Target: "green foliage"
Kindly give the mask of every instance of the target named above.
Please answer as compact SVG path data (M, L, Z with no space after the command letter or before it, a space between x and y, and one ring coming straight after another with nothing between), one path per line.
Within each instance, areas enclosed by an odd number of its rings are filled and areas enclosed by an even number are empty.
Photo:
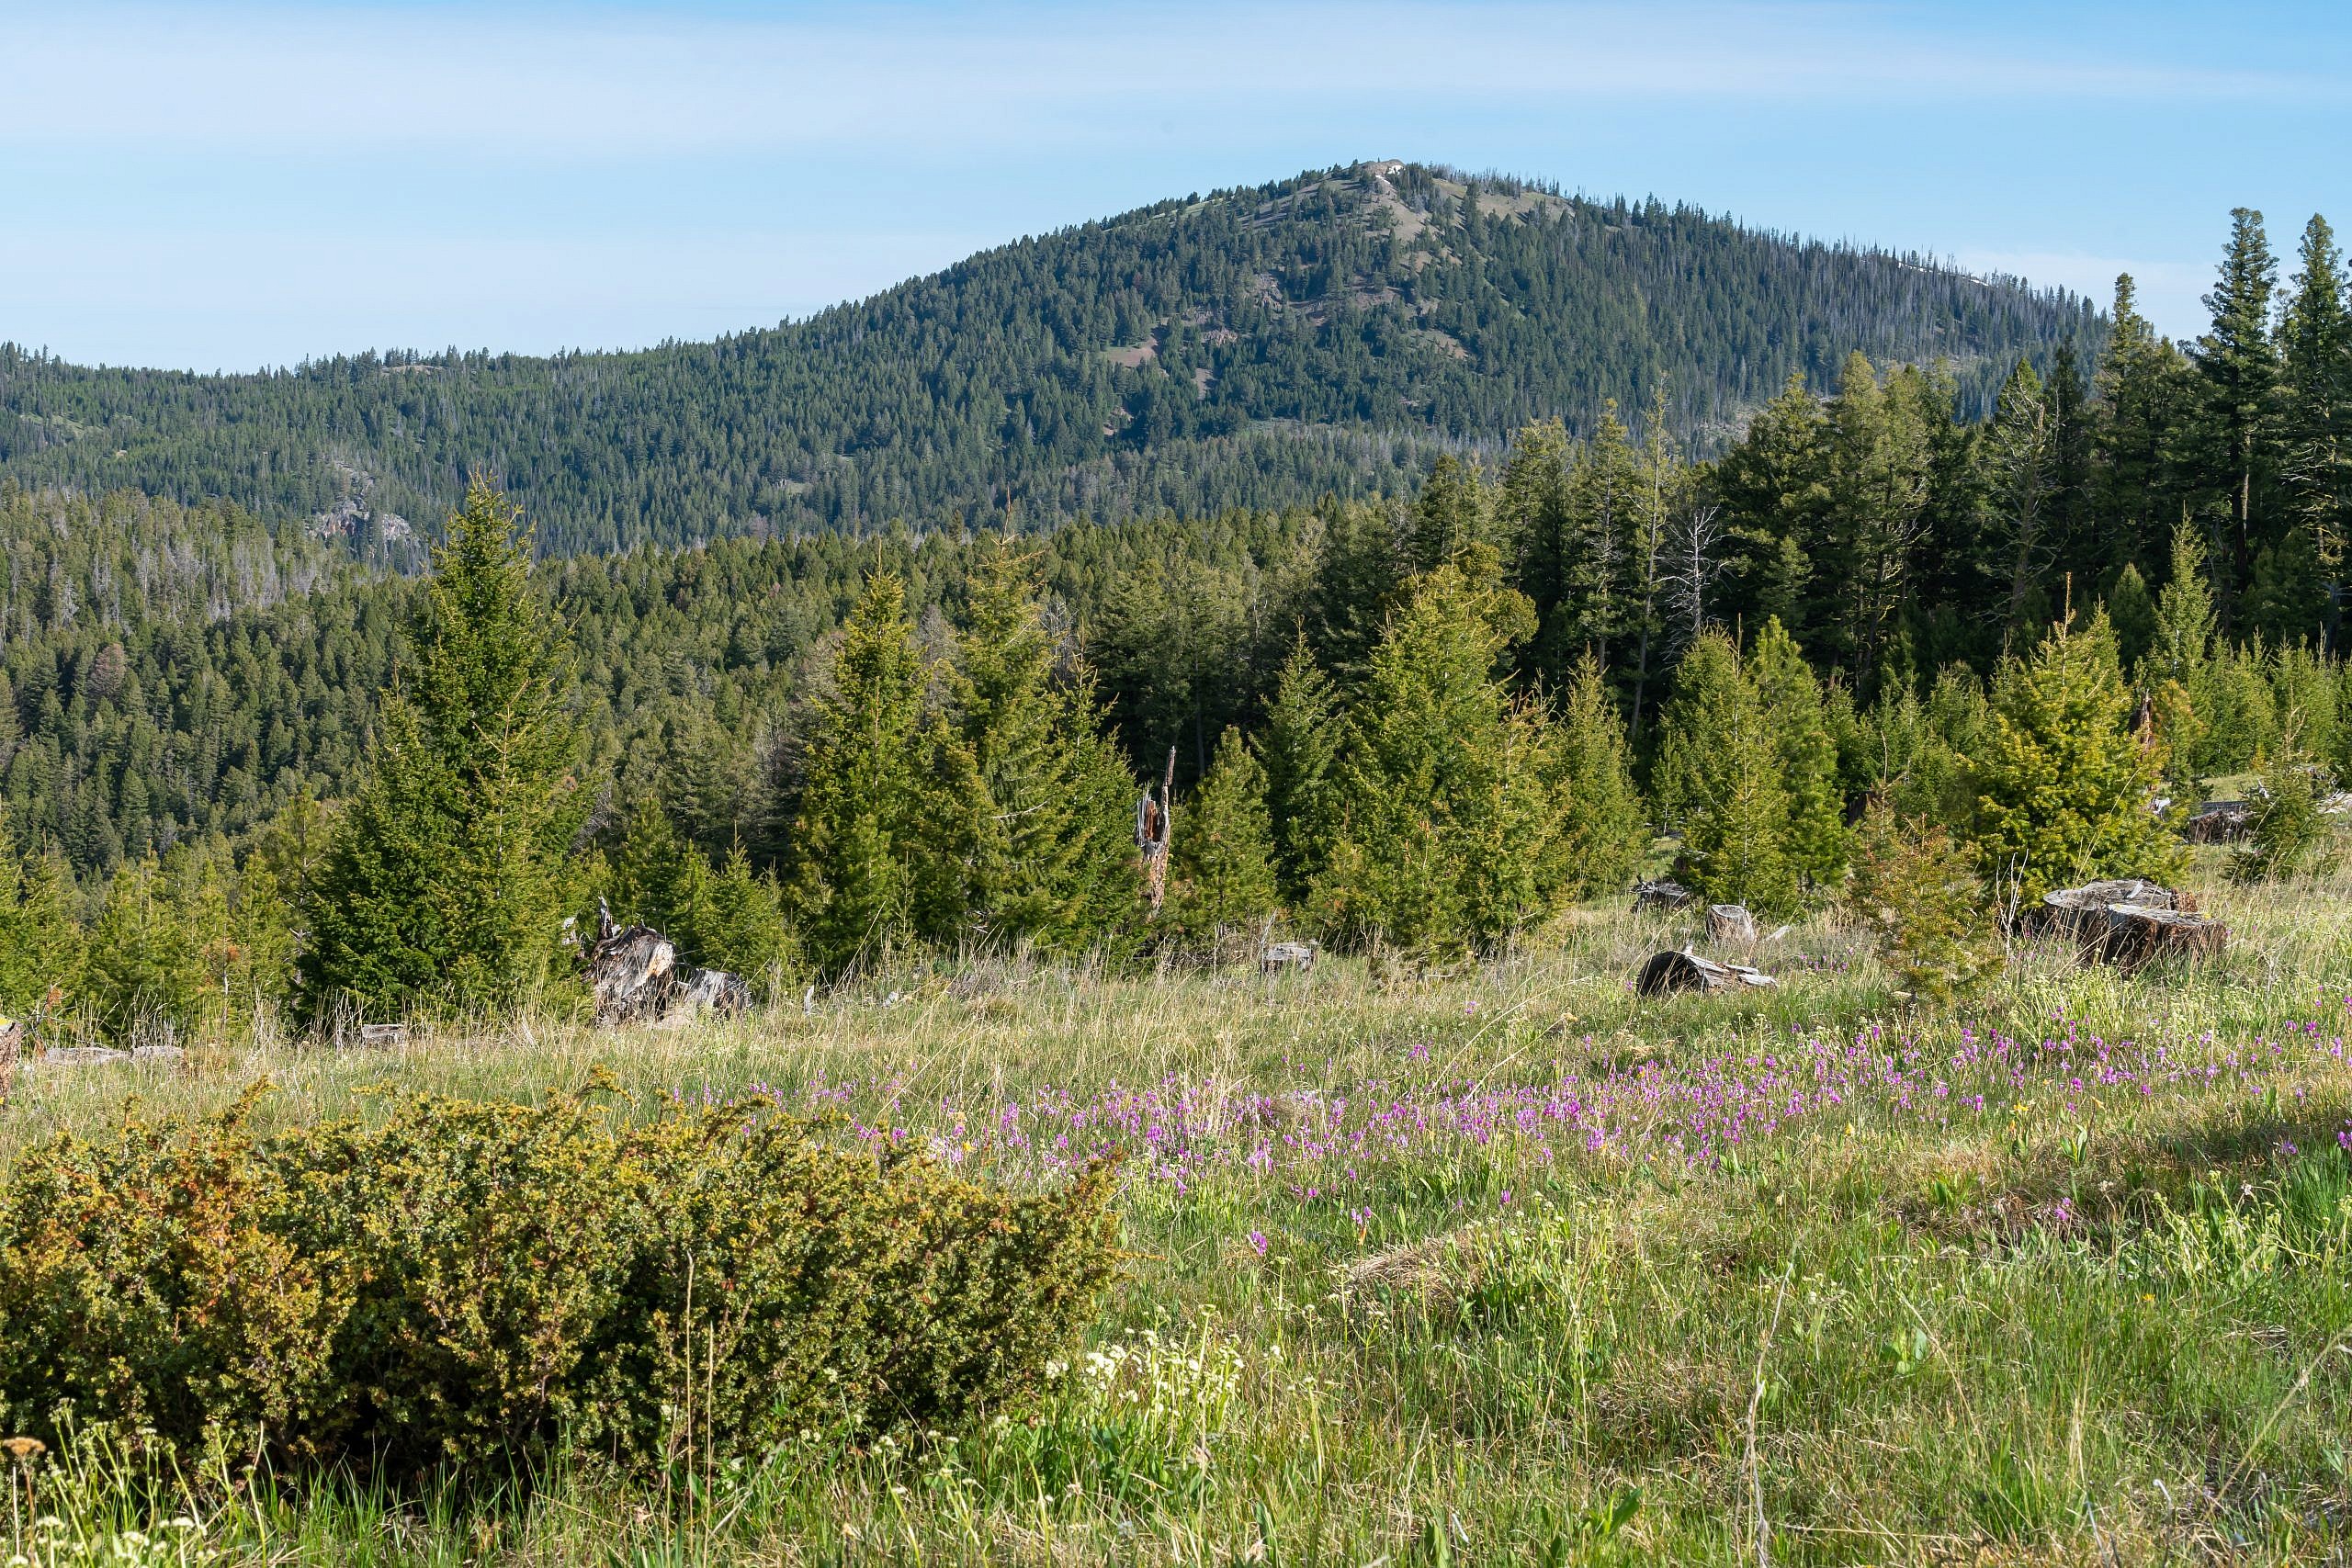
M2131 729L2132 698L2121 679L2112 629L2100 613L2083 630L2059 626L2030 654L2004 662L1992 691L1992 728L1980 752L1972 759L1971 782L1975 796L1972 838L1981 871L2006 903L2031 904L2053 887L2099 877L2137 876L2169 882L2185 860L2185 850L2150 808L2160 780L2160 757Z
M1280 907L1272 826L1267 807L1265 773L1236 729L1228 728L1220 738L1213 761L1199 788L1179 806L1175 818L1167 918L1174 929L1194 945L1212 945L1222 932L1254 931Z
M2314 761L2301 742L2300 725L2291 719L2279 739L2257 759L2258 788L2252 800L2253 818L2249 839L2236 852L2230 866L2233 876L2243 882L2267 881L2304 873L2324 874L2334 869L2342 853L2335 825L2320 807L2334 786L2333 773Z
M244 1125L252 1097L222 1119L193 1125L129 1117L110 1138L60 1137L21 1156L0 1201L0 1412L13 1430L54 1434L67 1401L79 1420L146 1427L188 1455L218 1423L236 1450L406 1472L442 1461L532 1467L567 1440L642 1465L684 1453L758 1457L812 1430L838 1441L951 1427L1021 1404L1091 1314L1116 1258L1107 1168L1091 1169L1057 1192L1018 1197L958 1179L925 1158L833 1146L818 1128L757 1103L618 1116L586 1095L556 1095L537 1106L416 1097L380 1120L324 1122L257 1137Z
M1340 826L1339 757L1342 724L1338 694L1302 637L1293 648L1267 705L1265 725L1253 742L1266 779L1266 795L1275 837L1280 887L1286 901L1299 902L1328 860Z
M202 917L175 898L156 861L152 856L124 868L114 879L90 935L85 976L85 1001L108 1032L119 1039L131 1039L148 1025L185 1031L198 1022L208 989L201 940Z
M954 803L942 781L954 778L946 739L925 703L932 674L905 618L903 584L894 573L870 577L842 630L829 682L819 693L808 728L801 787L790 842L792 907L812 958L828 970L922 933L947 931L960 909L960 892L946 862Z
M1624 724L1608 691L1598 659L1589 655L1577 660L1558 709L1554 787L1562 822L1552 849L1558 864L1544 874L1560 887L1564 897L1585 897L1619 892L1631 882L1650 843L1646 811L1633 779Z
M1883 795L1872 799L1858 836L1853 877L1845 893L1847 907L1871 929L1884 959L1918 999L1945 1003L1999 969L2002 960L1991 900L1967 851L1940 825L1924 818L1903 818Z
M53 988L63 1001L79 988L85 944L69 869L56 851L29 858L20 855L0 829L0 1013L20 1020L44 1005Z
M1661 807L1683 833L1676 874L1709 902L1743 904L1762 916L1791 912L1800 902L1799 870L1787 851L1792 800L1783 777L1779 731L1729 638L1715 631L1702 635L1684 656L1666 714L1656 784Z
M969 583L968 621L955 641L946 722L956 748L950 762L968 769L954 799L954 829L967 845L966 904L976 939L991 943L1030 943L1047 952L1073 953L1114 941L1130 926L1138 903L1132 830L1133 777L1102 727L1090 676L1081 664L1057 681L1057 650L1036 596L1033 558L1001 540L979 558Z
M545 978L559 947L561 894L554 873L573 830L567 805L578 739L561 706L561 635L531 582L531 542L514 506L478 479L437 550L411 671L386 701L375 739L373 770L353 800L317 882L301 966L307 1001L320 1009L345 998L379 1014L423 1007L507 1006Z
M624 838L609 861L605 887L616 919L650 925L670 938L683 961L697 967L723 969L759 982L789 964L796 950L779 891L773 879L752 870L747 853L738 845L715 867L700 849L680 838L666 810L649 799L630 817Z
M1824 702L1818 682L1777 617L1767 621L1749 651L1747 672L1772 737L1790 810L1782 840L1788 858L1806 883L1815 889L1834 889L1843 879L1849 850L1838 751L1827 728Z
M1340 776L1340 825L1330 858L1312 885L1313 907L1332 931L1357 941L1378 941L1426 957L1444 957L1487 946L1550 910L1564 892L1550 848L1561 828L1556 735L1538 705L1510 694L1493 672L1505 638L1496 628L1498 596L1451 563L1427 574L1374 655L1350 714Z

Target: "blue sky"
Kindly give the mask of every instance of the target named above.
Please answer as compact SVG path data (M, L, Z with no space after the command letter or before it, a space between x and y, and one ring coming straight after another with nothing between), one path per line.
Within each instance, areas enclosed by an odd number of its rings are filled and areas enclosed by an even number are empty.
M1593 195L1659 195L1782 230L1917 249L2105 296L2116 270L2132 269L2161 329L2193 334L2231 206L2260 207L2284 255L2314 209L2352 225L2352 6L2312 4L1520 4L884 5L112 4L106 0L0 0L0 335L85 361L235 369L372 346L609 347L773 323L942 265L980 247L1160 198L1376 156L1529 174Z

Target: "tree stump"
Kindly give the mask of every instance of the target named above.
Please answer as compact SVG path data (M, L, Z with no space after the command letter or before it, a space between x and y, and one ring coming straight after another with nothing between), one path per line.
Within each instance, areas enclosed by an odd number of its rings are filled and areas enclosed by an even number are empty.
M2255 814L2250 803L2241 800L2206 802L2192 812L2184 829L2184 837L2192 843L2211 844L2239 842L2251 836Z
M2097 945L2096 956L2106 962L2131 969L2160 956L2204 957L2224 951L2230 935L2225 923L2195 912L2118 904L2107 907L2105 939Z
M2027 934L2049 934L2083 942L2103 941L2107 926L2106 912L2112 904L2170 911L2184 907L2181 896L2164 886L2140 879L2112 879L2089 883L2077 887L2056 889L2045 895L2040 906L2021 913L2017 925Z
M595 1001L596 1022L608 1026L639 1018L658 1015L666 1006L676 985L676 955L674 946L664 935L646 926L634 924L602 937L590 951L588 974Z
M1752 913L1742 905L1711 905L1708 909L1707 927L1710 940L1718 942L1736 942L1753 945L1758 939L1758 928Z
M1634 983L1637 995L1646 998L1690 990L1711 992L1746 987L1767 988L1777 987L1778 980L1751 966L1722 963L1696 955L1686 949L1658 953L1646 962Z
M1694 894L1679 884L1667 879L1639 881L1633 889L1634 912L1677 912L1690 908L1697 901Z
M2074 942L2082 960L2133 967L2162 955L2203 956L2223 951L2230 937L2225 924L2188 908L2190 899L2176 891L2140 879L2116 879L2052 891L2018 923L2030 934L2054 936Z
M1275 973L1289 968L1304 974L1311 969L1318 950L1317 945L1311 942L1285 942L1269 944L1261 952L1260 965L1261 973Z

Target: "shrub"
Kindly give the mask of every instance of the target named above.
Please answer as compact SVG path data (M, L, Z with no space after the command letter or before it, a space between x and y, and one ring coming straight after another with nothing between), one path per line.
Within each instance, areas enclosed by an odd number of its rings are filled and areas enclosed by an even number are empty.
M1852 877L1846 895L1849 909L1871 930L1884 959L1917 998L1945 1002L1999 967L2002 953L1995 940L1993 910L1966 851L1942 828L1923 818L1904 819L1883 795L1873 798L1861 824Z
M418 1468L439 1461L536 1463L564 1440L646 1464L678 1448L753 1455L812 1429L849 1438L899 1427L948 1427L1021 1401L1090 1317L1115 1258L1108 1168L1093 1168L1059 1192L1015 1195L957 1178L925 1156L833 1146L812 1123L754 1102L631 1118L593 1090L529 1105L417 1097L375 1127L346 1120L257 1138L244 1131L250 1098L227 1116L195 1125L128 1117L110 1143L62 1137L23 1156L0 1200L0 1416L13 1429L53 1434L61 1404L190 1448L214 1425L283 1459Z
M2298 726L2291 719L2278 743L2256 758L2260 780L2255 800L2249 840L2234 853L2230 869L2234 879L2249 883L2285 877L2304 870L2323 874L2334 869L2337 857L2335 830L2321 804L2333 788L2334 779L2301 748Z

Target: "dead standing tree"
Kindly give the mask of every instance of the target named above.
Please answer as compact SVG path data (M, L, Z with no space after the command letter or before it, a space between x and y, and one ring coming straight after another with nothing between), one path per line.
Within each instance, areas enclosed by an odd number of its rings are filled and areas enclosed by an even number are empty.
M1172 793L1177 748L1170 747L1165 776L1157 797L1148 784L1137 800L1136 842L1142 858L1143 887L1150 916L1156 918L1164 901L1169 854L1172 841Z

